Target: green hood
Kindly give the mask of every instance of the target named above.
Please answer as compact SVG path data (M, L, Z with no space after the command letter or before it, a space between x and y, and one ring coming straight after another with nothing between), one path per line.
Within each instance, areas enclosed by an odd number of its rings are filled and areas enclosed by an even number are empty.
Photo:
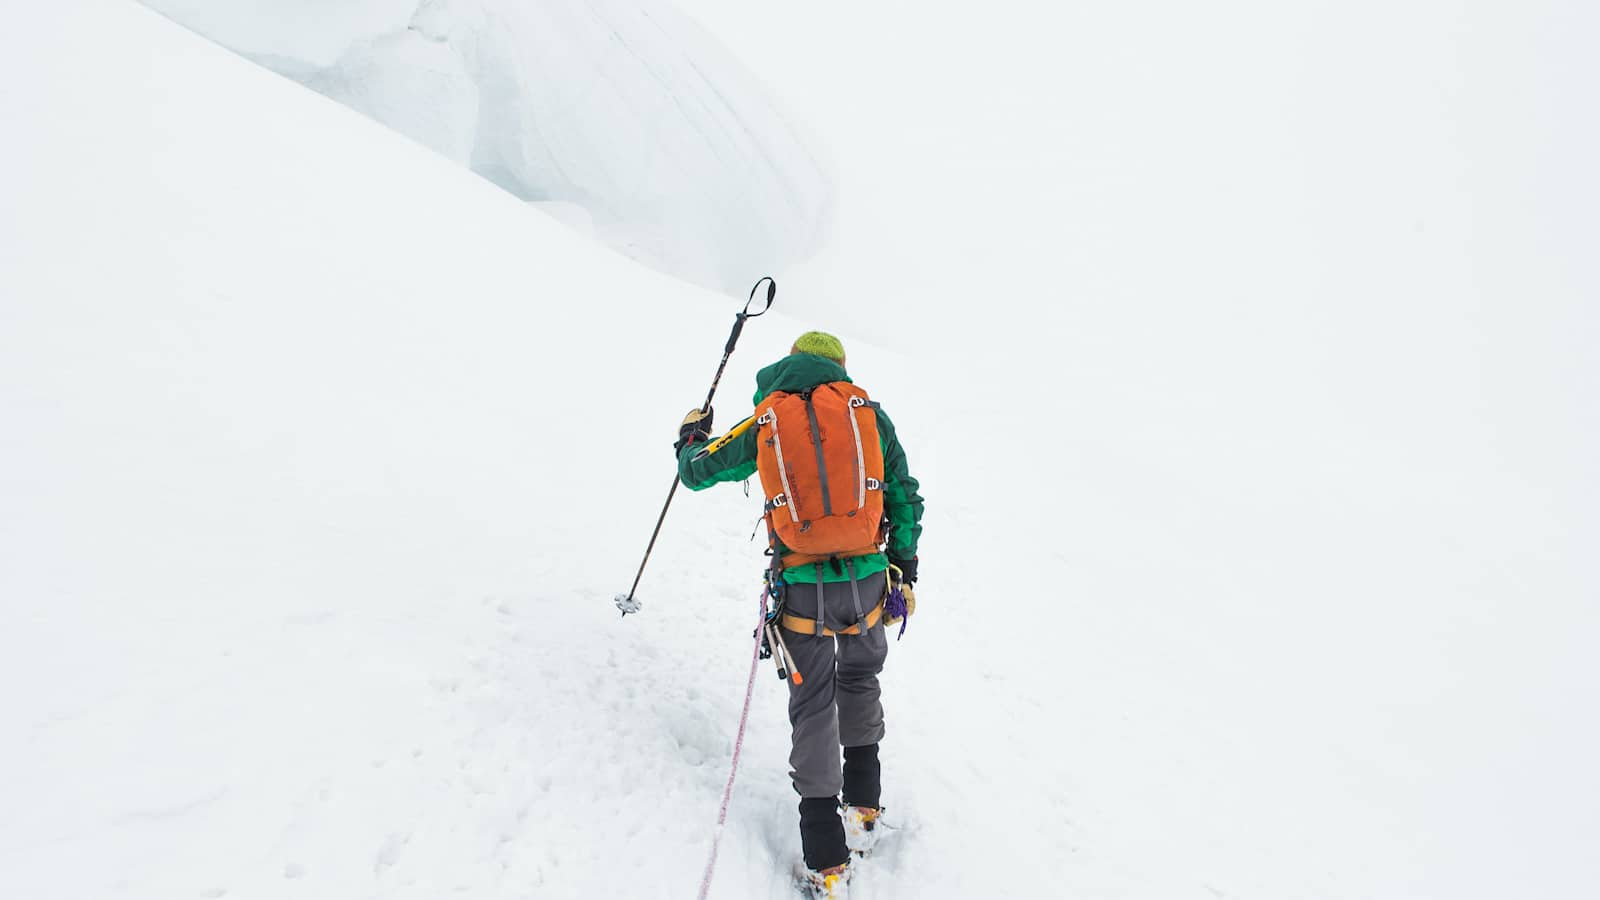
M852 382L843 366L825 357L809 354L800 353L787 356L759 371L756 377L757 389L751 404L756 405L772 392L799 393L826 383L839 381Z

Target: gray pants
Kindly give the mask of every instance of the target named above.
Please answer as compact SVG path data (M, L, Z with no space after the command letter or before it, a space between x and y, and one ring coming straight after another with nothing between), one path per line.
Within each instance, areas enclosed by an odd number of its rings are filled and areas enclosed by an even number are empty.
M825 637L782 632L804 682L798 686L790 681L789 716L792 728L791 775L796 792L803 797L837 796L843 787L841 748L879 743L885 732L878 674L882 671L889 645L882 621L865 634ZM856 624L884 595L886 575L879 573L850 582L788 585L785 612L815 622L820 612L824 625L835 631Z

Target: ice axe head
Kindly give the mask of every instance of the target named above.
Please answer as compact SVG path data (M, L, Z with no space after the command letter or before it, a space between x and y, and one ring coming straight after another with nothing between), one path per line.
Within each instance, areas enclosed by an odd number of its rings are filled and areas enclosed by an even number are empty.
M614 600L615 604L621 611L624 616L630 613L636 613L640 611L641 607L640 601L629 592L615 594Z

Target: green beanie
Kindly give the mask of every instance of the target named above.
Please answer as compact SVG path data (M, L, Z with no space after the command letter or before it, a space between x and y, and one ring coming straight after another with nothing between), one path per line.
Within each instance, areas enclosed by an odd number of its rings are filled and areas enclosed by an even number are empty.
M797 338L792 347L792 353L805 353L819 356L844 364L845 352L839 339L831 334L818 331L810 331Z

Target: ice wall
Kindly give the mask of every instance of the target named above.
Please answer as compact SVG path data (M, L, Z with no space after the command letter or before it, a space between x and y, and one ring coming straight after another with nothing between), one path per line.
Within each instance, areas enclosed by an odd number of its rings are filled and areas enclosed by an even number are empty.
M598 238L648 265L708 287L739 294L758 277L810 256L820 241L831 208L832 182L797 130L744 65L682 13L657 0L147 0L146 4L220 43L398 130L533 203L552 203L571 222L570 204L584 209Z

